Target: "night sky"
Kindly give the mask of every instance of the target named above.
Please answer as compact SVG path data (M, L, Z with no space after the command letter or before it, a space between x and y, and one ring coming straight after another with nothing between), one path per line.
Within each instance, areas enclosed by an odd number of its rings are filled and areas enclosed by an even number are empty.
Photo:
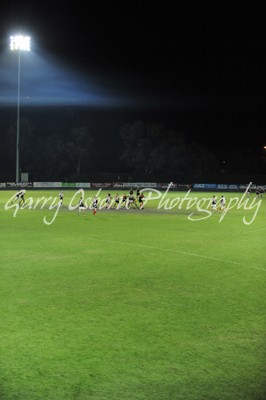
M173 2L160 2L151 6L143 2L126 2L122 4L111 2L87 2L11 1L1 3L1 51L3 55L8 44L9 36L17 28L31 35L33 51L42 65L49 62L40 79L42 86L36 83L36 91L29 95L30 102L26 111L46 120L56 119L51 107L62 107L64 111L59 112L57 124L63 123L64 113L69 113L76 124L89 124L103 138L117 135L122 124L140 119L149 122L163 122L168 129L182 130L217 153L221 158L228 147L235 148L242 146L258 148L266 144L264 108L265 47L263 26L237 18L230 19L196 15L192 18L188 8L185 13L179 6L174 9ZM6 107L4 93L11 93L13 89L5 86L3 75L0 79L1 99L1 110ZM51 64L57 68L53 79L44 79L52 74ZM37 83L36 70L40 71L39 64L31 74ZM54 98L54 105L48 102ZM61 78L65 84L59 84ZM52 83L53 91L48 86Z

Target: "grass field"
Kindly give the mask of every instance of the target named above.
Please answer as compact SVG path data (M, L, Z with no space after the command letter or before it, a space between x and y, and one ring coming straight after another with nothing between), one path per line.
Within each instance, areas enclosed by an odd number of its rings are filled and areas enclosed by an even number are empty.
M253 223L247 226L242 219L251 220L255 210L231 208L221 221L221 213L214 213L210 216L199 211L189 217L192 211L182 207L169 210L158 209L158 200L150 201L143 210L99 210L95 217L90 210L78 217L77 210L70 211L67 207L75 192L65 192L64 205L51 225L45 225L43 218L52 219L54 210L36 208L19 210L14 218L14 208L5 211L5 204L14 192L0 191L0 241L1 245L0 314L1 327L0 340L0 400L7 400L86 400L262 400L266 398L265 293L266 263L266 196L262 201ZM27 190L26 199L44 196L58 196L57 191L44 192ZM197 198L210 197L211 193L190 193ZM186 193L171 192L167 197L173 199ZM230 197L243 194L226 194L227 205ZM190 219L203 217L207 218L195 221ZM85 195L92 196L93 192L87 191Z

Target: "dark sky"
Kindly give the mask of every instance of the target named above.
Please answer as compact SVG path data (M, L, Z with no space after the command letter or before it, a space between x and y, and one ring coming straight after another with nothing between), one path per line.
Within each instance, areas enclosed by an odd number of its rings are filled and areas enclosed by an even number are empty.
M133 122L137 118L148 119L152 122L164 122L169 128L189 130L192 126L196 133L209 145L211 141L228 140L229 145L238 146L243 140L245 135L254 146L262 146L265 139L264 97L265 81L264 63L265 42L263 25L258 24L239 16L229 19L220 15L221 10L202 10L202 16L194 9L194 18L188 7L185 12L178 3L164 1L151 4L147 2L131 2L39 1L12 1L2 3L0 31L2 39L2 47L6 46L6 41L11 30L19 26L29 32L33 37L33 45L39 53L46 52L60 60L66 66L87 76L93 76L109 93L122 97L121 105L113 111L115 123ZM128 107L128 117L124 116L127 103L123 104L123 98L133 99L132 105Z

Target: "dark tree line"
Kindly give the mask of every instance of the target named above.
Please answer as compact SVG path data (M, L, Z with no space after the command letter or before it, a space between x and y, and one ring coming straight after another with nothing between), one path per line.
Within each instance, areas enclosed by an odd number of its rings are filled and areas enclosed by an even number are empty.
M186 176L196 176L201 177L225 173L260 173L265 167L265 157L260 157L251 149L244 148L240 149L228 150L224 163L200 141L200 136L192 140L186 132L167 129L160 123L148 123L139 120L122 126L117 135L121 139L123 146L118 151L115 146L108 144L109 149L104 141L96 145L96 138L87 126L64 128L64 132L57 130L53 133L42 132L27 119L22 119L20 126L20 163L21 171L30 173L31 179L52 180L58 179L69 180L79 179L89 173L110 172L137 174L149 177L159 175L171 176L176 179ZM1 179L5 179L4 176L14 172L16 155L16 123L6 129L0 128L1 145L0 150L0 157ZM114 158L118 160L115 164L105 162L104 157L110 153L114 153Z
M64 135L56 132L47 136L39 135L35 127L26 119L22 119L20 125L20 171L27 172L36 176L41 176L43 180L54 180L56 177L62 179L68 176L77 176L90 168L92 162L91 155L93 151L93 138L87 127L80 127L68 130ZM2 132L1 139L2 146L0 148L0 163L2 174L8 173L14 169L16 156L16 124L13 124L6 132Z
M121 128L120 135L124 144L124 152L121 158L129 167L133 168L134 172L144 172L148 175L163 174L176 176L191 175L197 171L197 175L203 175L211 171L215 171L218 166L217 161L212 153L203 146L188 139L184 132L177 132L165 129L164 125L159 123L153 124L148 124L141 121L136 121L132 124L126 124Z

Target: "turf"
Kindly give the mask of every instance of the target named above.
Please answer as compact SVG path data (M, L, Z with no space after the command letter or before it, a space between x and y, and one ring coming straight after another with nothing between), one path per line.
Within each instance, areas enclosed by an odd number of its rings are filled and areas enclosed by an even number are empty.
M5 204L15 192L1 191L0 196L1 251L0 310L1 325L0 346L0 400L68 400L72 399L89 400L204 400L262 400L266 397L265 386L265 279L266 275L265 244L266 203L264 198L253 223L247 226L242 219L251 220L255 210L231 208L221 221L222 213L213 213L210 217L196 221L190 219L208 215L194 209L195 213L190 217L192 210L176 207L170 210L158 209L158 200L150 201L143 210L99 210L95 217L90 210L83 216L66 208L75 192L65 192L64 205L51 225L43 223L44 215L50 222L55 210L37 208L20 210L13 217L14 209L4 210ZM27 190L26 199L58 195L56 191L44 192ZM191 193L195 198L210 197L207 193ZM169 200L186 194L185 193L168 193ZM226 194L227 204L230 198L241 194ZM93 192L87 191L85 195L92 196Z

